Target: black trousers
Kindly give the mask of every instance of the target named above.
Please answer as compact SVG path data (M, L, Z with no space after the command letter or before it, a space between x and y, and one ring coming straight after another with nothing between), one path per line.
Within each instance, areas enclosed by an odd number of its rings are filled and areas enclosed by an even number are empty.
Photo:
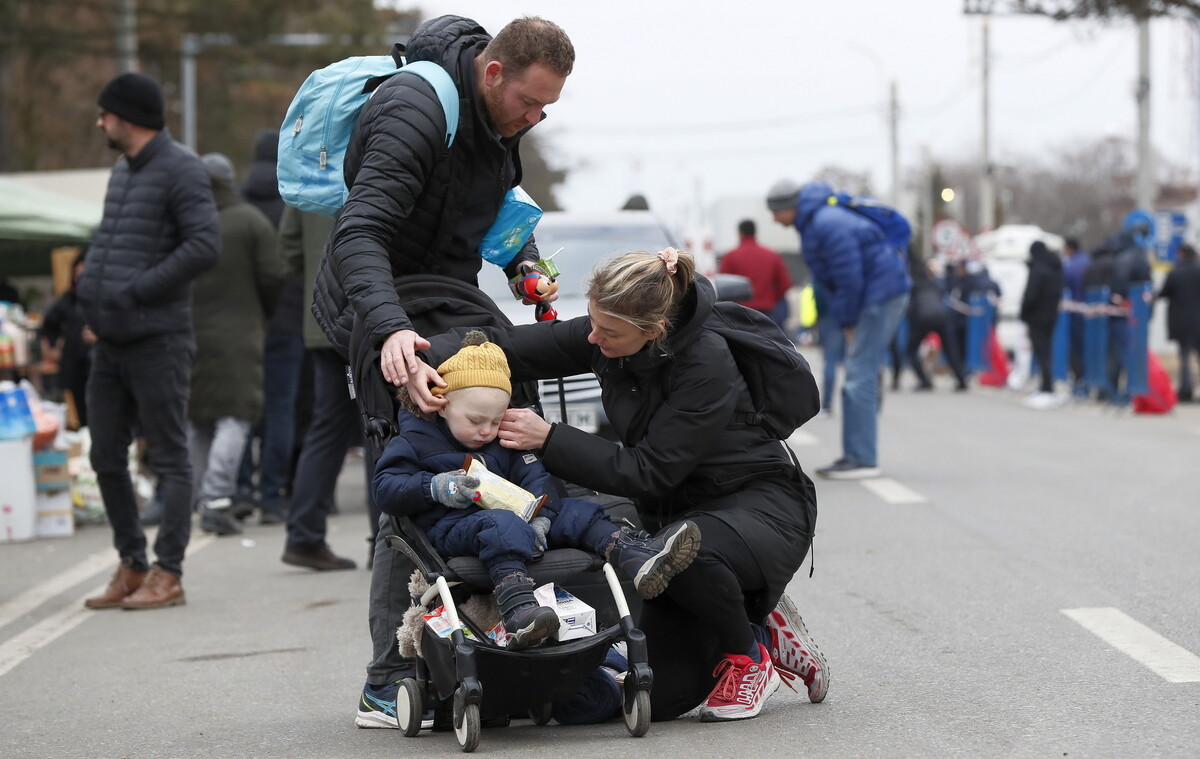
M178 576L182 576L182 561L190 538L191 522L192 474L188 454L186 420L195 343L190 332L156 336L128 344L116 344L101 340L95 346L87 393L91 439L90 460L97 477L107 516L114 532L114 546L122 559L130 559L135 569L147 570L146 537L141 525L129 469L128 450L138 427L145 440L147 461L158 478L164 511L154 547L157 565Z
M950 328L947 320L918 321L910 324L906 354L921 387L930 387L932 383L920 360L919 353L920 344L930 332L937 334L942 343L943 354L955 377L959 387L966 387L966 378L964 370L962 349L956 331Z
M1034 358L1037 362L1040 375L1040 382L1039 391L1043 393L1052 393L1054 388L1053 382L1052 349L1053 327L1047 329L1040 326L1028 325L1028 333Z

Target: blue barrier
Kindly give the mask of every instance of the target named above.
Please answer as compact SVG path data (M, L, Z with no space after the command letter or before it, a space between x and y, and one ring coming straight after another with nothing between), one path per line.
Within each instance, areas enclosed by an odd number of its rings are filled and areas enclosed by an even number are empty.
M1152 285L1146 282L1132 286L1129 291L1129 302L1130 306L1128 348L1126 360L1127 374L1127 393L1133 395L1149 393L1148 376L1148 332L1152 300Z
M990 368L989 357L984 354L984 346L986 338L990 331L991 322L990 305L985 293L971 294L968 305L969 309L967 320L965 355L965 368L967 372L976 372Z
M1085 316L1084 329L1084 374L1088 386L1093 389L1108 389L1107 371L1108 349L1108 317L1102 314L1089 314ZM1110 303L1110 292L1109 287L1089 288L1085 299L1088 306L1102 306Z
M1055 380L1064 381L1068 379L1070 343L1070 312L1060 310L1052 336L1052 375ZM1069 291L1064 290L1062 301L1069 300L1070 295Z

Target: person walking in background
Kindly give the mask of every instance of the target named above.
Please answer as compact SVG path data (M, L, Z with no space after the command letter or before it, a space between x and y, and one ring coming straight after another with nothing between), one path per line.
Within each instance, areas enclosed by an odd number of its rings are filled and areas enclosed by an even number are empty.
M191 530L192 475L188 455L186 421L192 361L195 350L191 313L193 280L217 262L220 242L218 217L208 176L199 157L172 139L164 124L162 94L155 80L138 73L124 73L109 82L100 93L97 123L111 147L120 153L109 181L103 216L88 252L88 263L79 279L78 294L89 327L97 336L87 394L91 446L90 459L97 478L120 563L104 593L84 601L89 608L147 609L183 604L182 565ZM128 450L139 426L162 493L163 512L155 543L156 562L150 566L128 466Z
M192 368L188 437L201 529L223 536L243 532L232 508L240 464L251 425L261 414L263 402L263 340L266 322L275 305L286 270L276 250L275 230L267 217L235 193L235 167L225 155L210 152L201 158L210 177L220 220L221 250L216 266L198 277L194 287L193 313L197 350Z
M43 357L57 365L58 385L69 397L69 406L73 407L79 427L87 427L86 386L91 365L91 348L97 338L86 326L86 318L79 302L77 289L79 277L85 266L87 249L83 248L76 257L72 267L72 281L70 289L63 293L47 311L43 318L39 333Z
M304 316L304 342L310 362L313 393L312 416L302 443L292 487L292 496L286 517L287 531L283 563L320 571L355 569L356 561L336 555L327 542L328 516L335 511L335 488L349 447L363 442L362 421L356 404L348 391L344 361L325 336L308 308ZM304 273L306 307L312 304L314 282L327 240L334 227L334 219L289 207L284 210L279 235L281 253L293 269L299 267ZM368 487L369 505L374 512L373 495ZM372 481L369 455L367 482Z
M724 255L719 262L719 272L744 276L750 280L754 295L748 300L739 303L768 315L782 330L787 316L786 294L792 286L792 281L785 263L777 252L758 243L756 236L756 226L753 220L747 219L738 223L739 245Z
M1108 381L1113 393L1111 401L1119 405L1126 405L1132 400L1127 386L1127 367L1130 326L1129 306L1128 301L1132 287L1151 281L1151 272L1145 249L1153 242L1149 235L1149 221L1133 213L1126 221L1115 242L1111 274L1111 303L1124 309L1127 313L1110 317L1108 327Z
M1063 279L1067 298L1074 303L1083 304L1086 300L1086 291L1084 285L1084 275L1091 261L1089 253L1081 249L1078 240L1074 238L1067 238L1064 243L1063 256ZM1082 313L1072 310L1069 316L1069 365L1073 382L1073 394L1077 397L1086 396L1086 385L1084 367L1084 328L1085 318Z
M968 387L963 363L964 359L962 349L951 323L951 314L946 304L942 285L931 270L934 263L922 260L917 252L909 250L909 268L912 284L911 298L907 309L908 331L905 354L918 381L917 390L927 391L933 389L933 383L925 369L919 353L922 342L930 334L936 334L941 341L942 353L955 378L956 390L963 391Z
M233 507L236 517L245 519L259 506L261 524L284 523L288 511L287 500L291 491L298 400L304 356L303 319L303 271L301 266L287 271L279 293L278 302L268 325L263 350L263 381L269 391L265 395L262 415L248 439L238 477L238 493ZM264 213L275 229L279 228L285 205L279 193L276 169L278 134L277 129L264 129L256 137L252 164L240 189L243 198ZM258 473L258 500L254 498L254 471ZM254 454L254 438L259 440L257 463Z
M1057 402L1054 393L1052 340L1059 313L1059 307L1063 296L1064 280L1062 263L1054 252L1050 251L1041 240L1035 240L1030 247L1028 264L1029 272L1018 316L1026 324L1034 358L1038 365L1040 380L1038 391L1025 400L1030 407L1042 409L1051 407Z
M1200 360L1200 264L1197 260L1197 252L1192 245L1185 243L1179 247L1177 264L1167 276L1156 298L1169 300L1167 322L1169 339L1177 342L1179 353L1178 386L1178 400L1190 403L1195 398L1189 363L1194 355Z
M777 224L795 227L801 237L801 250L815 280L823 283L830 296L830 313L842 330L847 342L842 416L843 454L836 462L817 470L817 474L832 479L855 479L880 476L877 447L880 374L908 301L911 282L904 259L886 241L883 229L872 220L841 205L827 202L835 194L826 182L810 182L801 187L786 179L771 187L766 203Z

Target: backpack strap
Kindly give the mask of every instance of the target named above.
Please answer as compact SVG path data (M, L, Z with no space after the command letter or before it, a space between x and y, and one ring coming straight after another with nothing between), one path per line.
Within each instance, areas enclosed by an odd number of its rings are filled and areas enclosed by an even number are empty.
M456 135L460 116L459 94L456 86L450 75L442 66L430 61L414 61L401 68L399 73L407 72L418 75L424 79L433 87L445 114L447 123L445 141L447 148L452 146Z

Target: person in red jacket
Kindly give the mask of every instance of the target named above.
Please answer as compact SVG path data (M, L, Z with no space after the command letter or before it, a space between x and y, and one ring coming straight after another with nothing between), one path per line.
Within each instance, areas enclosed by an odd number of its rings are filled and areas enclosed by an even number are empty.
M750 300L739 302L745 306L761 311L783 328L788 312L785 296L793 284L785 263L777 252L758 243L756 237L756 226L753 220L745 219L738 224L740 244L720 259L719 272L744 276L750 279L753 289L753 296Z

